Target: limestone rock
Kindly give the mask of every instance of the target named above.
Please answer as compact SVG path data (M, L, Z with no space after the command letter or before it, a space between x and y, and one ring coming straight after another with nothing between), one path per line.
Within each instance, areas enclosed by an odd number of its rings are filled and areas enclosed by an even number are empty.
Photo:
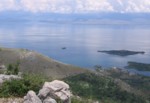
M42 102L39 98L35 93L34 91L29 91L25 97L24 98L24 103L42 103Z
M48 97L42 102L45 103L57 103L56 100L50 97Z
M16 75L10 75L0 74L0 83L1 85L4 81L14 79L20 79L22 78Z
M42 88L39 92L38 96L34 93L36 92L31 91L30 90L24 98L24 103L57 103L56 100L60 100L61 102L62 103L71 103L71 97L72 95L69 89L69 85L62 81L56 80L55 80L51 82L45 82Z
M72 94L71 93L69 89L69 85L62 81L56 80L55 80L51 82L45 82L44 86L43 87L39 92L38 96L42 99L44 100L47 96L49 96L55 99L59 99L65 103L70 103L70 99Z
M4 65L0 65L0 69L6 69L6 66Z

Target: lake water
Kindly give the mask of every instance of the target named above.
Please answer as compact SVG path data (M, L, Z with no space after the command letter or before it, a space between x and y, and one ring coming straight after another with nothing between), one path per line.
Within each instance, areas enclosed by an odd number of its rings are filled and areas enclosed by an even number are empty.
M34 23L30 22L25 23L17 22L1 22L0 27L0 46L12 48L26 48L32 50L37 51L52 58L65 63L70 64L76 65L81 67L85 67L91 69L96 65L100 65L104 67L115 67L113 66L124 68L122 67L126 66L128 61L132 61L146 63L150 63L150 25L91 25L85 24L87 25L81 24L65 24L57 23L59 24L51 23L38 22ZM141 54L123 57L101 53L97 52L97 50L121 50L123 49L128 50L139 51L143 51L147 52L143 55ZM145 74L150 75L150 72L142 72ZM66 46L65 50L61 49Z

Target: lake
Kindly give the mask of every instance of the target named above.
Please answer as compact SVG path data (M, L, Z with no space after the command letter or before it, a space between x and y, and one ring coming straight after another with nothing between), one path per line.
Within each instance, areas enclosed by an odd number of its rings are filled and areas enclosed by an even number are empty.
M9 22L2 22L1 20L0 27L0 47L17 48L25 48L39 52L61 62L91 69L96 65L100 65L105 68L112 67L118 67L122 68L127 65L127 61L132 61L146 63L150 63L150 25L113 25L83 24L56 23L44 22L17 22L13 21ZM140 54L122 57L103 53L97 52L99 50L122 50L141 51L145 51L145 54ZM150 72L139 72L148 75L150 75Z

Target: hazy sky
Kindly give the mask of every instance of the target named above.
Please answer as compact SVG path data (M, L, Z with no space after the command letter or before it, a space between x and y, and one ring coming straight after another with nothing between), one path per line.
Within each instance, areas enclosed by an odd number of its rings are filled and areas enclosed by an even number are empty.
M150 13L150 0L0 0L0 12L5 11L11 11L9 10L18 11L27 11L36 13L39 12L56 13L91 13L108 12L119 12L124 13L128 12L137 13L144 13L142 12Z

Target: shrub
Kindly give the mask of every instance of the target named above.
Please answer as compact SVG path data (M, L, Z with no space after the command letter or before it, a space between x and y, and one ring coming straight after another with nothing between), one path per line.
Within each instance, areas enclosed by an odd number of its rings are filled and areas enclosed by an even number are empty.
M30 90L34 90L32 91L38 92L40 88L41 88L43 84L47 79L40 75L30 74L24 74L22 78L23 79L17 79L19 80L15 79L14 79L7 81L5 81L2 85L0 89L0 97L9 97L13 96L18 97L22 97Z
M14 64L9 64L7 68L6 74L11 75L9 74L18 75L19 71L19 62L17 62L17 63L13 65Z
M104 102L107 100L111 100L116 102L117 103L145 103L145 100L143 98L136 96L133 94L129 93L125 91L123 91L116 85L112 79L96 75L97 74L91 73L83 73L78 75L66 78L65 81L69 84L74 95L75 95L79 96L83 98L87 98L92 100L96 100L103 101L103 103L110 103L108 102Z

